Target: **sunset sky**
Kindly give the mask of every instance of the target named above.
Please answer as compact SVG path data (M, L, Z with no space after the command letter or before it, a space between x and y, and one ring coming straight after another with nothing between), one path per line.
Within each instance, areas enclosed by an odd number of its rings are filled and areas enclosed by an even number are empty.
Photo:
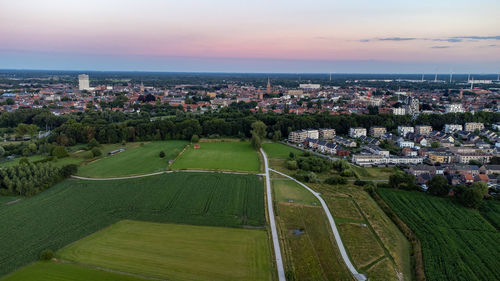
M0 68L7 69L110 70L241 72L317 72L384 73L450 73L497 73L500 69L500 0L480 0L476 1L450 0L352 0L348 1L326 0L209 0L100 0L74 1L52 0L21 0L5 1L0 1Z

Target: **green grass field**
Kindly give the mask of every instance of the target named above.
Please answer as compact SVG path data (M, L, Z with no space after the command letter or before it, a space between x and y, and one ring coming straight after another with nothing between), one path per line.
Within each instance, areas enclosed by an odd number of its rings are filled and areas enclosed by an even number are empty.
M124 220L89 236L63 249L57 254L58 258L73 261L82 264L93 265L155 278L180 281L197 280L219 280L223 281L242 280L271 280L271 258L267 235L264 230L186 225L154 223Z
M291 202L301 204L314 205L319 206L320 204L314 195L304 188L298 184L291 180L287 179L272 179L272 186L274 194L274 200L281 202Z
M249 142L202 142L199 149L194 149L193 146L186 149L186 151L179 156L172 166L172 169L180 170L185 169L223 170L229 171L258 172L260 171L260 164L258 155Z
M323 210L321 207L284 203L277 203L277 210L278 208L277 216L282 246L282 250L284 254L285 270L289 272L293 272L294 280L354 280L344 263L341 257L332 234L331 233Z
M302 155L303 151L300 150L280 143L264 143L262 146L264 150L268 157L269 158L287 159L289 156L290 152L294 153L296 155Z
M179 172L135 179L106 181L66 180L41 193L11 205L0 204L0 241L8 241L8 243L0 243L0 277L37 259L42 251L47 249L56 250L112 224L124 219L203 225L239 227L243 225L262 226L266 224L265 217L263 182L260 177L252 175L234 175L215 173L185 173Z
M360 187L350 184L333 186L325 184L309 184L312 188L321 193L337 223L343 241L347 251L358 271L366 273L370 280L398 280L399 276L403 280L412 280L412 274L410 252L410 243L367 192L363 191Z
M500 238L500 232L481 216L477 210L468 209L456 203L452 199L432 196L423 193L388 189L378 189L378 192L383 199L417 236L421 242L425 274L428 281L441 280L497 280L500 275L500 248L498 242Z
M106 156L79 167L78 175L88 177L115 177L151 173L166 170L170 160L174 159L187 143L186 141L161 141L145 143L143 146L136 146L125 151L112 156ZM160 151L164 151L166 155L163 159L159 157Z
M147 279L115 273L105 271L77 265L54 262L36 262L2 279L4 281L90 281L88 280L97 281L143 281Z

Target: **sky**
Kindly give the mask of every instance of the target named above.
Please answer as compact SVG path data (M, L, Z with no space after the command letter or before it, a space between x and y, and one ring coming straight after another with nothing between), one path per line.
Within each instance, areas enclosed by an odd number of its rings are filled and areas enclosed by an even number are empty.
M96 70L228 72L343 73L498 73L500 69L500 1L496 0L344 0L108 0L14 0L0 0L0 69Z

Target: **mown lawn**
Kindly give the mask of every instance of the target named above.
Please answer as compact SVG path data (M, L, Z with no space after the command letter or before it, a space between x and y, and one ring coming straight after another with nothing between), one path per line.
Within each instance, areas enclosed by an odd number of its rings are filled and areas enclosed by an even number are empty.
M128 149L123 152L110 156L106 156L102 158L98 159L80 167L78 171L78 176L93 177L115 177L151 173L166 170L170 160L174 159L181 151L187 143L186 141L160 141L156 142L151 142ZM159 155L160 151L165 151L165 157L161 158Z
M173 170L192 169L214 170L231 171L254 172L260 172L260 164L258 155L249 142L202 142L199 149L194 149L194 145L192 145L188 148L178 157L172 166Z
M281 202L291 202L301 204L314 205L319 206L320 204L316 197L310 192L292 180L278 178L280 179L272 179L272 186L274 194L274 200Z
M264 143L262 146L268 157L269 158L287 159L289 157L290 153L291 152L295 154L296 155L300 155L304 152L300 150L281 143Z
M54 262L36 262L2 279L4 281L90 281L88 280L97 281L143 281L148 279L144 279L132 276L104 271L78 265Z
M133 273L156 278L181 281L196 280L249 280L272 280L271 254L265 230L168 224L124 220L89 236L59 251L57 256L63 259L125 272Z
M244 225L262 226L266 224L265 215L263 182L260 177L252 175L234 175L215 173L185 173L179 172L148 177L124 180L102 181L76 180L66 180L39 194L10 205L0 205L0 249L0 277L38 259L41 252L48 249L56 250L112 224L124 219L217 226L240 227Z

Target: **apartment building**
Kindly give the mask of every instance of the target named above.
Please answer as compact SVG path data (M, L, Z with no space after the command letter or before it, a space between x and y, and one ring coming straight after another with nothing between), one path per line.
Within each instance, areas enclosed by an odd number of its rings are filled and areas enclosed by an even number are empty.
M432 127L431 126L423 125L419 125L415 126L415 133L419 135L428 136L429 136L432 131Z
M367 131L366 128L358 127L354 128L350 128L349 132L349 136L352 138L358 138L362 136L366 136L367 135Z
M384 135L387 131L385 127L371 127L369 131L371 137L378 138Z
M336 133L335 129L327 128L322 128L324 129L319 129L319 138L324 140L328 140L333 139L333 138L336 134Z
M399 135L404 137L405 136L409 133L414 133L414 127L408 126L398 126L397 130Z
M484 125L483 123L473 122L468 122L470 123L465 123L464 130L470 132L474 132L476 130L482 130L484 129Z

